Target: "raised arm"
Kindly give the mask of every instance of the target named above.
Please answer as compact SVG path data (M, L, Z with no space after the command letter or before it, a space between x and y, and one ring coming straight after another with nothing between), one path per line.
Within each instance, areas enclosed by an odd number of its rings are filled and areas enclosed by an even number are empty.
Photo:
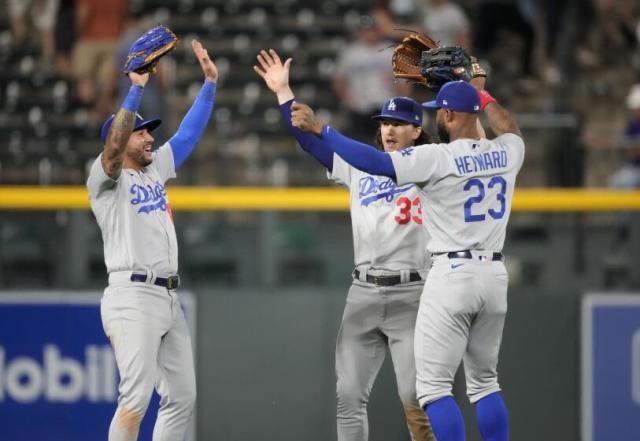
M136 114L139 107L143 92L144 87L149 79L149 73L139 74L131 71L128 75L132 83L130 90L121 107L116 114L107 136L103 150L101 159L103 169L107 175L113 179L117 179L120 175L123 165L126 147L131 134L135 126Z
M516 122L511 113L494 100L487 103L484 107L484 111L487 116L490 127L496 136L499 136L505 133L512 133L517 135L522 138L522 134ZM481 91L481 96L485 91Z
M256 65L253 66L254 71L260 75L269 89L276 94L279 105L294 99L294 94L289 84L290 72L290 67L292 62L292 58L287 58L283 64L275 49L269 49L270 51L262 50L257 54L257 59L260 66Z
M214 105L214 99L218 77L218 71L214 63L210 58L206 49L204 49L200 42L194 39L191 44L194 53L199 61L205 77L203 86L191 107L183 119L177 131L169 141L173 153L175 168L177 170L189 156L201 138L211 115Z
M315 117L311 108L301 103L294 103L292 106L292 123L294 127L297 127L306 132L315 134L322 140L329 144L334 151L344 160L356 168L373 175L386 176L396 180L396 175L392 160L388 153L379 151L375 147L356 141L341 134L341 133L327 125L323 126Z
M269 51L261 50L257 57L258 62L260 66L254 65L253 68L263 79L270 90L276 94L283 119L287 128L302 148L310 154L331 172L333 168L333 160L334 152L330 145L324 142L314 135L304 132L297 128L293 127L291 120L291 108L294 103L294 95L289 85L290 69L292 59L288 58L283 64L275 50L271 49Z
M486 76L476 76L470 80L470 84L472 84L479 91L483 90L486 82ZM476 125L480 138L486 138L486 132L479 118L478 117Z
M481 99L481 108L486 114L490 126L495 135L499 136L505 133L513 133L521 137L523 136L513 116L503 107L484 89L484 80L480 82L476 82L475 79L470 82L477 89Z

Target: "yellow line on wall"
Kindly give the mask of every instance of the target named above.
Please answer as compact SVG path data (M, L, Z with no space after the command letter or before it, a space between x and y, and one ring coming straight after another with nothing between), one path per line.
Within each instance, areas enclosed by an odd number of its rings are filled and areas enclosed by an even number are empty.
M172 208L179 210L202 211L208 210L241 211L287 210L292 211L343 211L348 209L349 203L348 193L340 188L313 187L307 188L231 187L177 187L168 187L169 200ZM640 211L640 191L613 191L605 189L545 189L517 188L513 203L513 212L587 212L610 211ZM37 187L33 186L0 186L0 210L85 210L89 208L88 194L84 186Z
M640 211L640 191L615 191L607 189L542 189L524 188L516 190L513 202L512 210L524 212L595 212L618 211Z

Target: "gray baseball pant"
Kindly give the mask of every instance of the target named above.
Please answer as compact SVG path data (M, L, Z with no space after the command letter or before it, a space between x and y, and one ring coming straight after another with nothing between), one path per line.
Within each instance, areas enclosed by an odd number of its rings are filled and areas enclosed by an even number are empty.
M101 303L101 313L104 330L111 341L120 375L118 406L110 426L109 441L133 441L137 440L140 423L146 412L154 387L161 397L160 407L153 433L153 441L183 441L190 421L195 403L196 393L195 373L191 340L185 317L176 292L165 288L138 282L111 283L105 290Z
M387 287L382 287L355 280L349 291L336 346L337 404L337 423L338 441L367 441L368 434L367 404L374 381L385 357L388 347L392 358L400 399L402 403L412 440L417 441L434 440L426 415L419 405L416 396L416 375L413 348L415 323L424 282L416 282Z

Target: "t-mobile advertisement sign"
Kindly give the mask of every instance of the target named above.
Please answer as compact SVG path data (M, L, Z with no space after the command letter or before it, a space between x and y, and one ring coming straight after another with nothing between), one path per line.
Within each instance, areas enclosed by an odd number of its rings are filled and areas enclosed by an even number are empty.
M0 425L3 439L18 441L79 441L106 440L111 419L116 408L119 378L113 352L102 328L100 313L100 293L72 294L44 292L30 293L0 293ZM146 416L142 423L139 440L150 440L159 402L158 396L154 394ZM192 297L180 295L188 298L183 304L188 319L192 317Z
M636 441L640 439L640 361L640 294L593 294L584 296L582 310L582 441Z

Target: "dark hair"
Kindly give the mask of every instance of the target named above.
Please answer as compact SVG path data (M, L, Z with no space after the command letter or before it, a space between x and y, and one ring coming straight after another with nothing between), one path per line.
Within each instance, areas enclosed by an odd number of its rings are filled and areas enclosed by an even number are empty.
M426 132L423 127L422 130L418 137L414 142L413 145L418 145L427 144L431 143L431 136ZM379 124L375 138L375 146L380 150L384 150L381 134L381 129Z

